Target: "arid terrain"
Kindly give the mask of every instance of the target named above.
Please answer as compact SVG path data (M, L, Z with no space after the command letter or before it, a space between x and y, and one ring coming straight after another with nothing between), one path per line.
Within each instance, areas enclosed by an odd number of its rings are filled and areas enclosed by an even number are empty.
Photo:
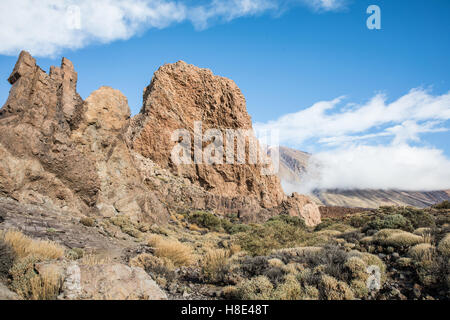
M261 174L267 163L177 163L170 154L178 140L172 138L173 131L182 128L187 135L195 134L195 121L202 121L203 130L218 129L248 130L253 127L242 93L233 81L181 61L159 67L144 92L142 109L138 115L131 116L127 100L118 90L102 86L83 101L76 89L78 76L72 63L63 57L61 67L51 67L49 73L42 70L30 54L22 52L8 80L12 86L9 97L0 111L0 299L267 299L299 300L406 299L448 299L450 295L450 205L447 200L431 207L382 206L374 209L322 209L310 197L298 194L285 195L277 176ZM199 146L207 149L208 141L202 140ZM233 138L231 150L238 151ZM256 139L249 135L249 144Z

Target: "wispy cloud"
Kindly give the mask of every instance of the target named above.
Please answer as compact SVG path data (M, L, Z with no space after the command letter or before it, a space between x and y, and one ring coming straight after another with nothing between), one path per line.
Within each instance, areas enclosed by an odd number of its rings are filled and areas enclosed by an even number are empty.
M346 0L301 0L303 3L311 8L316 11L337 11L343 9L346 5L348 1Z
M269 12L276 13L282 11L281 7L286 8L285 4L294 5L300 4L308 6L314 10L332 11L342 6L343 0L212 0L206 4L196 5L191 2L186 2L171 0L66 0L16 0L12 1L0 1L0 54L13 55L24 49L38 56L53 56L59 53L64 49L79 49L93 43L107 43L118 40L126 40L151 28L165 28L178 23L190 21L198 31L204 29L214 22L228 22L238 18L258 15Z
M317 139L319 143L325 143L364 140L383 135L390 135L407 138L406 132L409 131L411 135L414 130L418 133L436 129L440 122L450 120L450 93L435 96L423 89L413 89L407 94L388 104L386 95L380 94L376 95L366 103L361 105L350 103L343 105L344 97L340 97L330 101L323 101L316 103L312 106L298 112L284 115L276 120L265 123L258 123L254 126L260 129L270 130L274 129L279 130L283 144L284 143L300 147L307 139ZM377 130L376 133L366 133L370 130ZM381 130L386 126L390 127Z
M424 133L449 132L448 121L450 117L450 93L439 95L432 95L429 91L422 89L414 89L405 95L388 104L386 95L378 94L364 104L344 104L345 98L340 97L331 101L319 102L310 107L295 113L285 115L274 121L255 124L256 130L277 130L280 135L280 143L309 151L307 147L314 146L316 152L310 159L309 173L304 177L302 185L298 186L300 193L316 188L360 188L420 190L450 189L450 160L446 158L442 151L428 145L427 141L422 141L421 137Z

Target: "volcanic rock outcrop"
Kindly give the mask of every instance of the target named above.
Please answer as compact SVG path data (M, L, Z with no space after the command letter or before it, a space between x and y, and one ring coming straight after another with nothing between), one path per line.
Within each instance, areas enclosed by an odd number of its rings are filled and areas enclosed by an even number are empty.
M221 164L207 164L203 163L177 164L172 161L171 152L177 142L170 138L175 129L184 129L193 135L195 121L202 121L202 133L209 129L251 130L251 120L246 111L245 99L234 81L213 75L211 71L180 62L164 65L155 74L150 85L144 90L144 103L140 113L131 119L127 99L118 91L106 86L96 90L84 101L76 91L77 75L71 62L64 58L60 67L51 67L49 75L38 67L34 58L22 51L9 80L12 86L8 100L0 111L0 195L15 199L20 202L40 205L61 210L74 215L97 215L110 216L124 214L137 222L143 221L166 222L171 211L190 210L210 210L220 214L236 213L245 222L257 222L282 213L303 217L308 225L320 223L319 209L306 197L296 195L289 197L284 195L277 176L261 174L266 164L255 163ZM258 144L252 133L249 142ZM200 147L207 148L208 142L203 140Z
M150 85L144 91L144 104L140 114L134 119L133 124L137 126L133 146L135 150L144 156L151 159L164 168L170 169L174 173L187 178L192 182L215 194L232 197L241 196L249 196L257 198L263 207L270 208L279 205L283 199L283 193L278 178L274 175L262 175L262 163L250 164L246 158L243 164L236 163L238 157L234 157L232 164L225 164L225 154L221 157L220 162L212 165L199 163L191 164L174 164L171 159L171 151L177 142L171 140L171 135L178 129L187 129L194 145L194 121L201 123L201 136L209 129L219 130L225 149L227 142L225 138L227 129L237 130L242 129L252 132L246 144L255 142L250 117L247 112L245 99L238 87L232 80L214 75L207 69L202 69L181 61L173 64L164 65L156 71ZM237 141L232 150L237 152ZM205 141L199 143L204 147ZM205 162L204 158L199 160Z

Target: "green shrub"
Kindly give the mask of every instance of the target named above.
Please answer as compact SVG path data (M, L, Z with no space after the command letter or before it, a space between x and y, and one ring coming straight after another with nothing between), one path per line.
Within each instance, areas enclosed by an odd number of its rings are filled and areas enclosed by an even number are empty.
M192 212L187 215L187 219L190 223L194 223L200 227L206 228L212 231L219 231L217 232L223 231L221 219L213 214L209 212L199 211L196 211Z
M363 214L355 214L357 215L352 215L349 220L349 224L353 227L358 228L360 228L364 226L374 219L374 217L373 215Z
M407 231L413 231L414 229L410 221L401 214L392 214L390 215L385 215L381 217L377 217L372 221L367 224L363 229L366 230L372 229L376 230L387 229L399 229Z
M307 235L307 233L304 229L302 220L292 220L283 216L279 216L276 218L268 221L262 225L252 225L250 231L238 234L237 240L242 249L247 251L252 255L263 255L267 254L274 249L278 249L290 247L294 247L312 234Z
M133 237L138 238L142 236L141 232L137 229L139 229L137 224L131 221L129 217L124 215L118 215L111 218L110 217L110 222L114 225L120 227L122 232L123 232Z
M446 200L443 201L437 204L433 205L433 208L438 209L450 209L450 201Z
M275 223L282 223L300 228L305 228L306 226L304 220L298 217L295 217L284 214L280 215L278 215L273 217L268 220L265 224L268 225Z
M414 229L425 227L434 227L435 225L435 221L434 217L427 212L423 210L407 207L399 211L399 213L410 221ZM404 229L404 230L408 231L412 230L408 230Z

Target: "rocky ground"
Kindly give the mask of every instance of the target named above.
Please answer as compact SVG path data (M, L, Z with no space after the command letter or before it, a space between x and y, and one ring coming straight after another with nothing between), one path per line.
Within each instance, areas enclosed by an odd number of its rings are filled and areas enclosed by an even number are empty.
M301 219L285 215L273 218L262 224L242 224L234 216L220 217L208 212L193 211L173 213L168 224L136 224L128 219L116 218L68 218L60 213L37 206L21 205L15 200L0 198L0 213L1 247L10 247L11 262L5 262L7 254L2 254L1 278L3 283L0 293L2 298L91 299L231 299L449 299L450 220L448 207L421 210L412 208L384 207L373 211L354 213L336 218L325 218L323 222L315 227L306 227ZM17 252L14 241L5 236L10 230L18 230L33 239L48 240L62 247L63 253L56 257L35 254L34 259ZM43 294L31 279L38 277L44 285L49 270L56 270L57 283L52 291ZM373 285L369 284L374 269L380 274ZM84 281L73 286L78 271ZM100 274L107 274L107 278L116 280L107 281Z

